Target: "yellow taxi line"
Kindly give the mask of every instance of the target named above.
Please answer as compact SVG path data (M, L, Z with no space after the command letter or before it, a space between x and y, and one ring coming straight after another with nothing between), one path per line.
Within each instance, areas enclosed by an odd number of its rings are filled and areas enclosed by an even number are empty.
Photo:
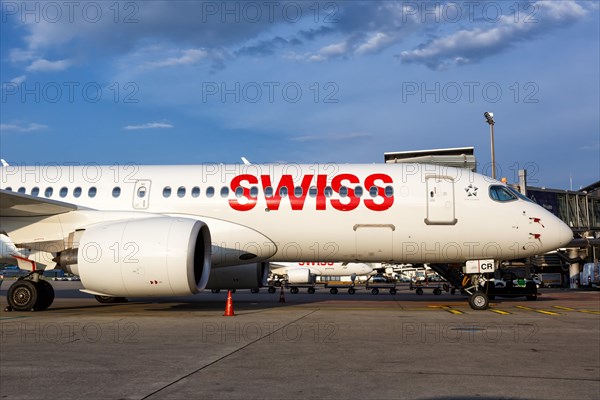
M562 315L560 314L555 312L537 309L532 308L524 306L514 306L517 308L529 311L532 311L548 315Z
M493 309L490 309L490 311L503 315L508 315L512 313L506 311Z

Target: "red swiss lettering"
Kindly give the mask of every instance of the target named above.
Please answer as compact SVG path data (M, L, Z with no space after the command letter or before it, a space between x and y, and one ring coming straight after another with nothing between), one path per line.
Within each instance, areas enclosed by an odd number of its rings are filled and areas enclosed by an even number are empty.
M230 185L231 190L235 192L238 187L242 187L243 190L241 198L246 198L247 200L244 204L240 203L240 198L230 199L229 203L232 208L238 211L248 211L254 208L257 202L257 198L251 195L249 188L241 186L241 182L247 182L251 185L254 184L258 184L258 180L255 176L247 174L243 174L233 178Z
M383 198L383 202L379 204L376 203L374 199L365 199L364 203L367 208L374 211L383 211L389 209L393 204L394 200L393 196L389 197L385 197L385 189L382 187L375 184L376 181L381 181L385 184L392 184L393 182L392 178L385 174L378 173L370 175L366 178L364 183L366 190L370 190L371 187L377 187L377 196Z

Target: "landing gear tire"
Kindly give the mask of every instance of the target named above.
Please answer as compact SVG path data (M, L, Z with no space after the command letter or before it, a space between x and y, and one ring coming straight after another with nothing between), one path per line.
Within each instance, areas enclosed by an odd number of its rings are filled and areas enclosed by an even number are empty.
M487 295L483 293L479 292L476 292L470 296L469 300L469 304L472 309L477 310L484 310L488 308L489 302Z
M419 295L423 295L423 289L421 288L417 288L416 290L416 294Z
M442 290L439 288L435 288L433 291L434 295L440 295L442 294Z
M456 289L454 288L453 287L450 291L451 295L454 295L456 293Z
M34 310L38 300L39 292L38 285L34 282L30 280L21 280L16 282L8 289L7 300L10 308L15 311L27 311Z
M119 298L110 296L108 296L94 295L95 299L100 303L105 304L112 304L117 303Z
M40 311L45 310L50 307L54 300L55 296L54 290L51 284L44 280L39 280L37 284L38 290L38 298L34 307L35 310Z
M330 294L333 294L334 295L338 293L338 289L336 288L331 288L330 290Z
M349 288L348 290L348 294L352 295L355 294L355 289L353 288Z
M314 294L315 292L315 288L311 287L307 289L308 294Z
M395 295L397 292L398 291L394 288L392 288L391 290L390 288L390 293L391 295Z
M297 294L299 291L300 290L296 287L292 287L290 290L290 293L293 294Z
M375 288L373 288L371 292L373 295L377 295L379 293L379 289Z
M275 287L269 287L268 289L268 293L272 294L276 292L276 291Z

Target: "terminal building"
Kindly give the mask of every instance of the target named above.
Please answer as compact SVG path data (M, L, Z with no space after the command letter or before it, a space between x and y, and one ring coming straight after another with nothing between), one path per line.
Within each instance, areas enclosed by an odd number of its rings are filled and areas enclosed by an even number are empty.
M527 186L527 171L522 169L519 173L519 183L511 185L538 204L542 206L565 222L573 231L574 239L566 249L559 249L555 252L542 255L526 260L524 269L527 276L533 273L562 273L562 286L576 287L593 283L598 286L599 282L598 269L598 259L600 255L600 180L577 191ZM476 172L477 163L474 153L474 147L395 152L384 153L384 163L423 163L461 168ZM593 266L585 270L583 266ZM523 264L513 263L518 266Z

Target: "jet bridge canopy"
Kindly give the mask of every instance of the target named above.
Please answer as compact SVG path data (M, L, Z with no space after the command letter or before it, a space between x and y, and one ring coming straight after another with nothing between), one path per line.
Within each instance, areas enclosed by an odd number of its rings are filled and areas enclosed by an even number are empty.
M469 169L475 173L476 167L476 160L474 154L474 147L463 147L461 148L453 148L411 151L397 152L392 152L384 153L384 159L385 163L422 163L442 165L446 166Z

